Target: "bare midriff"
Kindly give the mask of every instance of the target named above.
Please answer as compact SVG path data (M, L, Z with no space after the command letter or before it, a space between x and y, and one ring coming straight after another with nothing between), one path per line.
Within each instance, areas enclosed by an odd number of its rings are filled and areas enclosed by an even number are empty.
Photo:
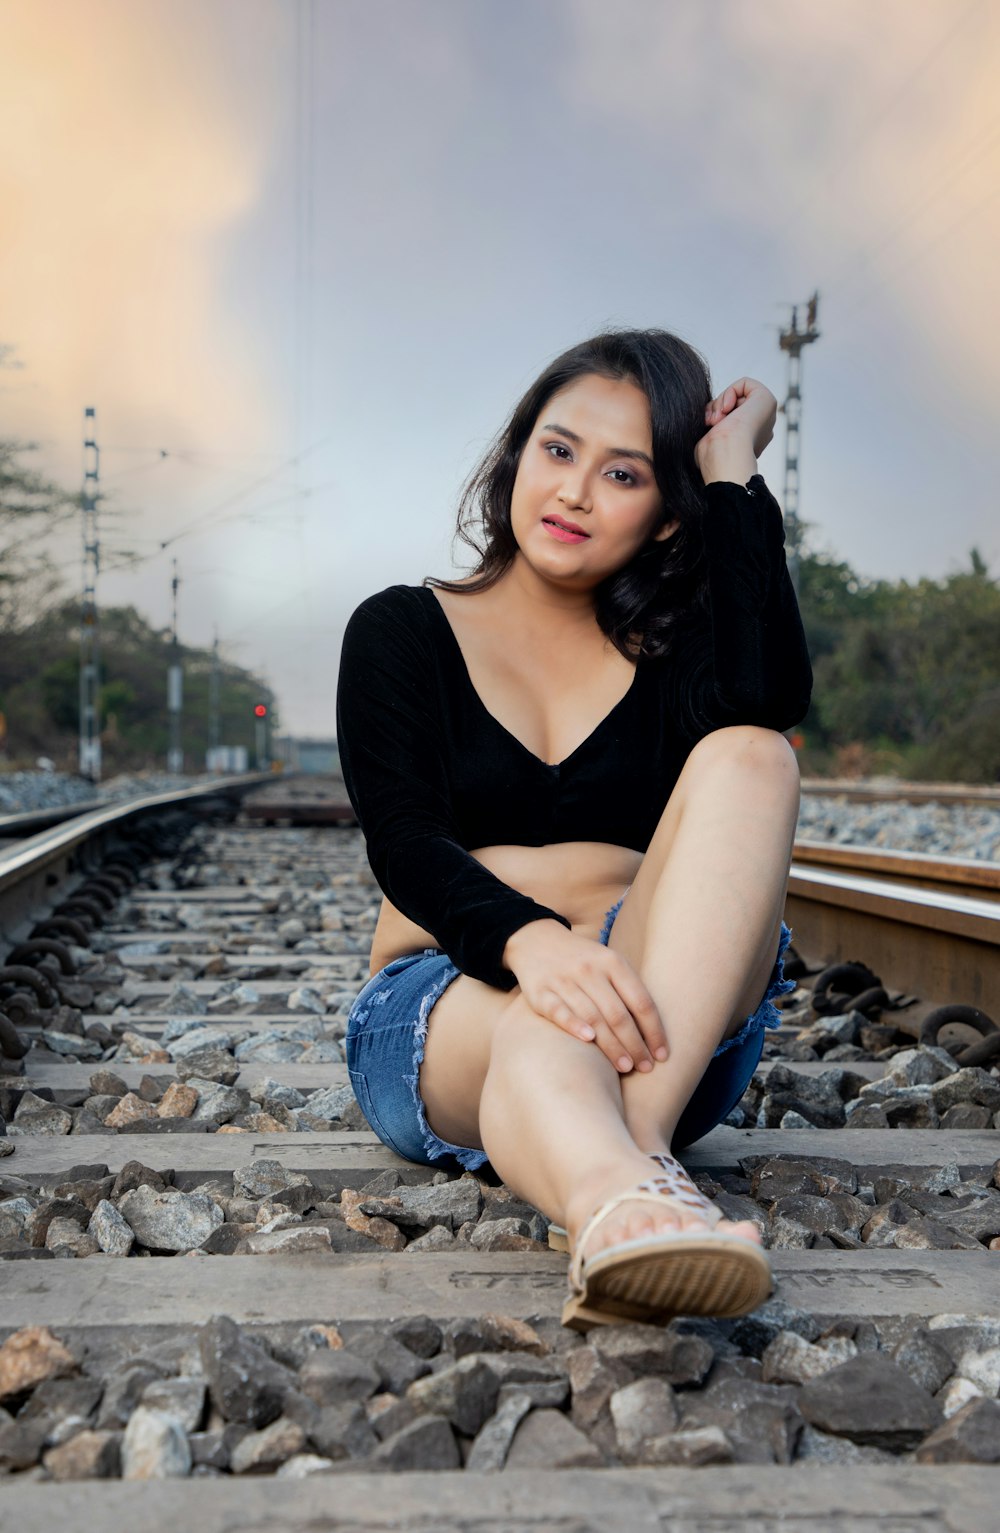
M470 854L510 887L565 916L580 933L597 940L604 916L635 876L642 861L642 853L633 849L600 842L571 842L540 846L498 845L470 850ZM437 945L436 938L400 912L387 897L383 897L370 957L371 976L393 959Z

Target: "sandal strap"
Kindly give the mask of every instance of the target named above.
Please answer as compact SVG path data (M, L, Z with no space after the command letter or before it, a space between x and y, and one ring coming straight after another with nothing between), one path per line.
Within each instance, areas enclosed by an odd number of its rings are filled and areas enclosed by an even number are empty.
M610 1213L626 1203L647 1201L662 1206L665 1200L685 1212L696 1211L711 1229L724 1217L722 1212L694 1187L684 1172L682 1181L670 1167L661 1175L652 1177L614 1196L599 1207L584 1226L577 1240L569 1275L570 1285L578 1290L582 1288L581 1280L585 1245L594 1227Z
M652 1152L650 1158L660 1166L663 1176L673 1178L677 1184L678 1196L686 1194L692 1207L699 1207L707 1213L713 1210L717 1215L713 1223L723 1216L717 1212L716 1207L698 1187L680 1162L668 1152Z

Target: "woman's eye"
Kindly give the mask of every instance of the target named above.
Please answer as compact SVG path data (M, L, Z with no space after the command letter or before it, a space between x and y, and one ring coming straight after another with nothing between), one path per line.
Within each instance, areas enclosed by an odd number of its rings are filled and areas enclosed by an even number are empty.
M569 457L569 451L564 444L556 442L552 442L544 445L544 449L548 454L553 451L566 453ZM635 476L628 471L620 469L616 469L609 471L613 474L621 474L631 484L637 483ZM622 480L618 480L617 483L622 483ZM561 459L558 461L565 461Z

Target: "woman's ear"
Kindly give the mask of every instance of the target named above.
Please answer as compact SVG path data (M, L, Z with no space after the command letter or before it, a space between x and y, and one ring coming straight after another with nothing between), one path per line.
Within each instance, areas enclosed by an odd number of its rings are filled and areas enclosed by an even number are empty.
M666 541L676 532L680 525L680 519L676 519L662 526L653 536L653 541Z

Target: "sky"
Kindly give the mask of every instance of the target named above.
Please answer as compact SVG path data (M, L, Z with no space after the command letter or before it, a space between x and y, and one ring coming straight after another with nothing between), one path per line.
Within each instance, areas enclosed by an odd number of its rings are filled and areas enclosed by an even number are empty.
M1000 569L1000 380L996 350L1000 324L1000 3L992 0L318 0L0 0L0 345L0 435L38 444L25 461L75 491L81 486L83 407L95 408L102 492L100 603L135 605L158 626L169 622L172 561L177 560L180 636L261 673L275 690L284 729L331 737L342 629L362 598L391 584L466 572L473 560L454 535L460 488L521 394L555 355L607 326L666 327L697 347L709 363L714 391L747 374L784 400L788 370L778 333L818 290L818 339L803 349L799 503L811 544L872 578L939 578L968 565L971 548ZM68 527L50 539L70 592L81 586L80 532ZM784 415L759 469L783 499Z

